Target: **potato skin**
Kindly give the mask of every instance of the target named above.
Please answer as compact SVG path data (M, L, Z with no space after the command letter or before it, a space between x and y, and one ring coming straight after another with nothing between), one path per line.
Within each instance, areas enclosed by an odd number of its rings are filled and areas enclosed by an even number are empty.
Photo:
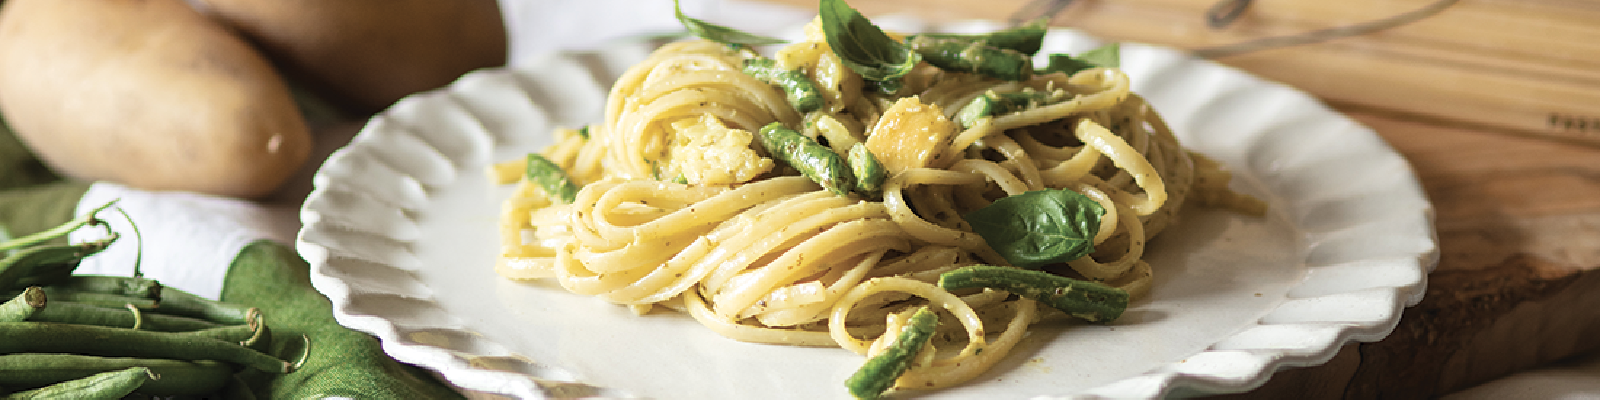
M197 8L239 30L262 49L293 81L302 82L319 94L352 112L367 113L381 110L406 95L445 86L463 74L479 68L502 66L506 63L507 35L496 0L197 0Z
M0 9L0 109L20 138L54 169L74 178L111 181L149 190L182 190L252 199L270 193L305 164L312 143L306 125L283 80L264 57L222 25L193 10L182 0L9 0Z

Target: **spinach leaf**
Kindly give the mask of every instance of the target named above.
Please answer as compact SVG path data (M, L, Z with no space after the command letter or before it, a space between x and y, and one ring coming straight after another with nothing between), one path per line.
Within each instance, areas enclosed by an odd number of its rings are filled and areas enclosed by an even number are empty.
M908 46L890 37L842 0L821 0L819 7L819 16L827 41L834 52L846 66L866 79L873 81L891 81L906 75L920 60L920 56Z
M1047 66L1038 73L1043 74L1057 72L1072 74L1082 70L1097 67L1115 68L1120 66L1120 47L1118 43L1111 43L1079 54L1075 56L1067 54L1048 54Z
M748 33L731 28L714 24L697 19L689 17L682 13L679 1L674 0L674 5L676 18L693 34L707 40L730 45L758 46L785 43L786 41L782 39Z
M1066 189L1046 189L1002 198L987 206L962 216L986 242L1009 262L1017 267L1035 269L1044 265L1069 261L1093 252L1093 238L1098 232L1100 221L1105 211L1097 202L1079 193Z

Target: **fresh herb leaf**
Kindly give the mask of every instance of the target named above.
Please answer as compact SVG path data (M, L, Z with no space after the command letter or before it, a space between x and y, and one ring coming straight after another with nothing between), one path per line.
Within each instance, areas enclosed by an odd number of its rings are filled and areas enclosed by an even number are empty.
M1046 189L1002 198L963 217L988 244L1014 266L1031 269L1050 264L1066 262L1093 252L1093 239L1098 231L1104 208L1088 197L1068 189Z
M756 46L786 43L783 39L753 34L686 16L682 11L678 1L674 0L674 5L676 18L693 34L707 40L730 45Z
M892 38L842 0L821 0L819 7L819 16L828 44L846 66L866 79L873 81L891 81L906 75L920 60L920 56L908 46Z
M1120 66L1120 46L1116 43L1112 43L1076 55L1062 54L1048 54L1047 66L1039 72L1040 74L1059 72L1070 74L1083 70L1098 67L1116 68Z

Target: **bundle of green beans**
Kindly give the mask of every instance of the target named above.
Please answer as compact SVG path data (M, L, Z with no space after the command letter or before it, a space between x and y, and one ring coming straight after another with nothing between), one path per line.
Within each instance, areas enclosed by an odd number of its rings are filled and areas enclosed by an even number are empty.
M294 363L263 351L272 347L272 336L259 309L206 299L139 276L100 276L71 274L80 261L104 249L119 237L108 230L105 239L63 244L67 235L75 230L107 225L96 216L110 204L55 228L0 243L0 299L8 299L0 304L0 393L9 398L120 398L133 394L156 396L247 396L250 390L237 383L236 374L242 371L279 375L293 371Z

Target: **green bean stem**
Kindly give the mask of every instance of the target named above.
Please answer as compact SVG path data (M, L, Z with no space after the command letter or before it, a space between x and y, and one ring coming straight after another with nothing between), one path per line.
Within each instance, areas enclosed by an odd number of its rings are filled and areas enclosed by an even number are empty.
M33 388L46 386L60 382L84 378L95 374L139 367L147 368L160 378L146 382L136 390L140 393L163 396L202 395L214 394L227 384L235 372L228 364L209 360L191 361L165 359L91 356L87 355L51 353L24 353L18 354L0 355L0 385L23 388Z
M819 90L803 71L797 69L789 70L779 68L775 60L763 57L746 59L742 71L746 74L780 88L785 92L788 102L799 112L803 114L820 109L824 101Z
M29 287L12 299L0 304L0 322L17 322L26 320L47 305L47 296L40 287Z
M875 198L881 196L882 185L887 178L887 172L883 166L863 143L857 143L847 152L847 160L856 179L856 189L864 195Z
M1119 317L1128 306L1129 296L1126 291L1100 283L1073 279L1037 270L1026 270L1018 268L984 265L975 265L952 270L941 275L938 283L941 288L952 290L975 288L992 288L1002 290L1049 305L1070 315L1092 322L1109 322Z
M11 254L0 260L0 290L13 290L24 277L37 274L48 274L59 269L75 269L79 261L86 257L102 251L116 239L117 235L113 234L107 238L68 245L41 245L24 248Z
M161 358L185 360L216 360L234 363L272 373L288 373L292 369L290 363L236 343L181 333L144 331L98 326L31 322L0 323L0 336L9 339L0 342L0 354L25 353L70 353L117 357Z
M846 195L854 188L855 184L850 167L843 157L812 139L784 126L781 122L773 122L759 129L757 137L761 143L774 158L786 163L828 190L840 195Z
M937 314L924 306L915 312L907 325L881 354L868 359L865 364L846 380L846 386L852 395L861 399L874 399L893 386L894 382L910 367L916 356L931 338L937 323Z
M570 179L567 173L558 165L543 156L536 153L530 153L527 157L527 164L525 172L525 178L539 185L551 199L564 204L571 204L575 199L579 188Z
M37 389L7 395L7 400L40 399L54 399L67 398L84 400L93 399L115 400L123 398L139 388L149 380L157 378L149 367L133 367L119 370L99 373L85 377L58 383Z
M86 225L100 225L105 223L96 217L99 212L113 205L115 200L96 208L87 213L83 214L72 220L47 230L16 238L0 243L0 253L7 251L35 246L53 240L64 237L68 234Z
M921 55L928 63L947 71L973 73L988 77L1009 81L1020 81L1030 77L1033 69L1031 57L1016 51L989 46L981 41L972 41L924 36L916 36L909 42L911 48Z

